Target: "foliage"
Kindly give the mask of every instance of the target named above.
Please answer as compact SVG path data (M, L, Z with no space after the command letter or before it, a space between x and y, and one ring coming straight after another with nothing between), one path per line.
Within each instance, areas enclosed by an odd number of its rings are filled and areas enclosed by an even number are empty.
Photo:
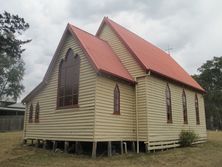
M12 97L15 100L21 94L24 89L24 87L21 82L22 79L24 74L24 63L22 59L16 59L12 57L6 56L0 56L0 61L1 65L0 70L0 98Z
M16 100L24 89L24 87L21 82L23 78L24 72L24 63L21 57L22 53L26 50L22 48L22 45L27 43L31 41L32 40L24 40L18 39L19 34L20 35L29 28L29 24L25 22L25 20L17 15L12 15L6 11L2 14L0 14L0 100L3 99L8 98L12 98Z
M198 139L198 135L193 131L187 130L182 130L179 136L179 141L181 146L184 147L191 146L193 142L194 142Z
M211 60L209 60L201 66L198 70L201 73L193 76L194 79L201 84L201 86L205 89L207 93L204 95L205 103L206 116L207 126L208 129L222 129L222 57L215 57Z
M20 58L22 53L24 52L24 49L21 48L21 44L22 45L31 41L29 40L25 40L25 41L15 38L18 36L16 35L21 35L23 31L27 30L29 28L29 24L25 22L23 18L21 18L17 15L12 15L9 13L5 11L3 14L0 14L0 54L1 56L5 54L7 55L7 56Z

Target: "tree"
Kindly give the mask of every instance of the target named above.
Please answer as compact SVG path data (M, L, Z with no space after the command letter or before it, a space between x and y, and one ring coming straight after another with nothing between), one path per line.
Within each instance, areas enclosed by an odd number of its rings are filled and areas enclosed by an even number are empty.
M208 129L222 129L222 57L215 57L211 60L209 60L201 66L198 70L200 74L192 76L195 80L201 84L206 91L207 93L204 95L205 103L206 116L207 126Z
M32 40L24 40L18 39L19 35L20 35L29 28L29 24L25 22L25 20L17 15L12 15L6 11L2 14L0 14L0 100L3 99L8 99L6 98L17 100L17 99L24 89L24 87L21 82L23 78L24 72L24 62L21 56L25 49L22 48L22 44L23 45L31 41Z

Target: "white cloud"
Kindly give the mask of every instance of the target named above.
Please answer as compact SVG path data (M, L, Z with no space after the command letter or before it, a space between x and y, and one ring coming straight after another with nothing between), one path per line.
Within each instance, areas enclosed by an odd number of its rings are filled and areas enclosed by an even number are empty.
M1 0L0 12L5 10L12 13L17 14L25 19L30 25L29 30L23 35L27 39L32 39L32 42L25 46L26 50L23 57L26 64L26 73L24 77L24 83L26 90L22 96L23 97L35 87L42 79L52 58L66 25L69 22L91 33L95 34L103 17L107 16L129 29L138 34L145 39L153 43L164 50L169 46L173 48L171 52L172 56L190 73L195 73L197 68L201 66L206 60L210 59L214 56L221 56L222 50L221 44L222 42L222 24L221 20L222 16L222 10L220 9L222 2L218 0L213 1L203 0L190 1L178 0L179 1L171 0L166 1L162 0L135 0L99 0L95 1L85 0L52 0L54 1L46 0L31 1L29 0L9 0L5 1Z

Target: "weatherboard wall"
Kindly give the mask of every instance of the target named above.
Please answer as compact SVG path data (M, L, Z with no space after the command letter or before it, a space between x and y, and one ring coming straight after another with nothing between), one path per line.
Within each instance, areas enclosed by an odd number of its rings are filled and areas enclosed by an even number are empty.
M105 77L99 76L98 75L96 83L96 104L95 109L96 107L95 118L95 141L117 141L126 140L131 141L136 139L135 134L136 136L135 121L135 93L134 86ZM113 114L114 110L114 90L117 83L120 91L120 115Z
M100 33L100 37L108 42L118 56L125 67L135 79L138 82L136 86L130 85L125 82L111 78L97 75L77 41L68 33L53 70L45 87L27 103L24 126L24 138L30 138L54 140L85 141L119 141L121 140L136 141L136 109L138 113L138 140L147 142L178 139L179 134L182 129L190 129L195 131L202 138L206 138L206 131L205 116L203 96L198 94L200 114L200 125L196 125L196 118L194 100L195 96L195 92L189 89L185 89L187 98L188 118L188 124L183 124L182 95L183 87L170 83L169 84L171 90L172 102L172 108L173 124L167 123L166 112L165 90L167 82L163 79L152 76L146 76L144 71L119 39L117 35L105 24ZM73 49L74 53L78 53L81 61L80 66L79 101L79 108L63 109L56 110L58 78L58 71L59 63L66 53L69 48ZM113 95L116 84L118 84L120 89L120 115L114 115L114 99ZM38 101L40 105L39 123L34 123L35 107ZM32 102L34 108L33 119L33 123L28 123L29 109Z
M168 83L170 88L171 93L172 111L172 117L173 123L167 123L166 103L165 92L166 87L167 83L165 80L151 76L149 76L146 81L147 89L147 112L148 134L148 142L167 140L173 140L179 138L179 133L183 130L194 130L198 134L200 138L205 139L207 138L206 130L205 115L204 104L204 100L202 94L198 94L199 106L200 121L200 125L196 124L195 100L195 92L189 89L184 88L186 95L187 100L188 124L184 124L183 119L182 97L183 87L170 83Z
M86 56L80 47L78 43L69 33L65 39L64 44L59 54L59 58L57 60L51 75L50 76L47 84L38 94L34 96L31 101L27 103L26 115L24 133L24 138L30 138L58 140L66 140L89 141L93 141L94 116L95 108L95 92L96 74L94 69L93 69ZM61 109L56 109L57 94L58 76L58 70L59 64L62 58L64 58L66 53L69 48L72 48L75 54L78 53L80 57L80 72L79 95L79 108ZM35 111L35 106L39 101L40 108L39 123L34 123L34 118L35 112L33 114L33 123L28 122L30 104L32 103Z
M138 113L138 137L139 141L147 141L148 134L147 119L147 102L146 85L146 76L145 76L137 79L138 84L137 85L137 95L136 93L137 101L137 107L136 109Z
M116 34L108 25L104 24L104 25L101 30L99 36L102 39L108 42L108 43L111 47L116 55L117 55L124 66L134 78L140 76L144 75L145 73L144 71L133 56L131 55L129 51L123 44L119 38Z

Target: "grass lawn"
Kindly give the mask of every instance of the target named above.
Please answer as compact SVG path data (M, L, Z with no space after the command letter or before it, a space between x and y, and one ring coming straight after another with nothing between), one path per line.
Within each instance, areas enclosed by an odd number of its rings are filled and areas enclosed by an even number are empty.
M67 154L61 153L54 153L50 151L41 149L37 149L33 147L21 145L22 133L20 132L9 132L5 133L0 133L0 167L23 167L21 166L30 167L41 167L83 167L87 166L100 167L112 166L131 167L141 167L145 166L156 167L222 167L222 132L208 132L208 143L200 144L189 148L179 148L173 149L166 151L146 154L144 153L138 154L133 154L114 156L110 158L106 157L101 157L94 160L88 156Z

